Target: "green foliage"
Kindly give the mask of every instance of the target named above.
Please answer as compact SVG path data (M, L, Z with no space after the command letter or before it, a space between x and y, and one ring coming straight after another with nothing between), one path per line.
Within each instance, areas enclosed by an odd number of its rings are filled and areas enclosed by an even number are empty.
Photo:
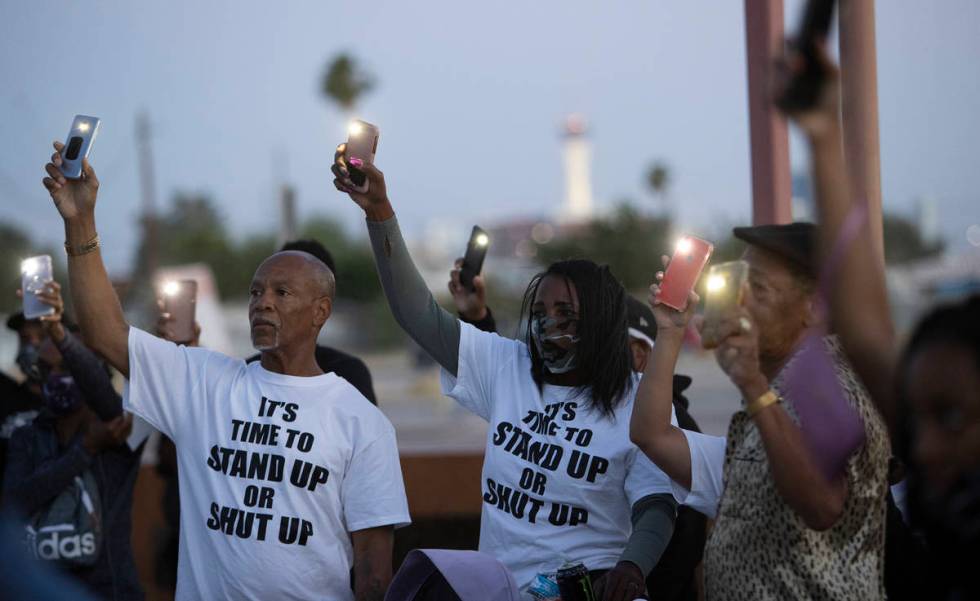
M942 254L946 243L942 240L930 243L922 239L920 230L914 222L906 218L892 214L885 214L883 220L885 256L886 262L890 264L898 264L905 263Z
M212 269L221 297L225 299L245 299L251 279L258 265L277 250L274 235L264 233L254 234L240 240L233 239L227 229L223 218L211 198L203 194L178 194L170 211L157 219L158 261L160 267L197 263L207 264ZM375 269L373 255L366 239L351 239L340 224L326 217L315 217L302 224L300 238L313 238L324 244L335 258L338 275L338 297L358 301L372 301L381 297L381 291ZM146 260L146 240L141 243L136 276L140 275ZM147 282L140 282L144 288Z
M300 238L312 238L318 240L329 250L336 264L337 292L340 298L358 301L375 301L383 296L375 265L374 258L369 242L364 238L352 240L339 223L329 218L318 216L306 221L301 228Z
M372 77L362 71L351 56L341 53L335 57L328 65L321 82L321 90L328 99L338 104L343 110L348 112L352 110L360 97L374 87L374 81Z
M572 235L557 238L547 244L538 246L537 260L544 266L556 261L568 258L587 258L602 264L608 264L614 273L628 290L638 290L646 288L652 282L653 276L660 267L660 255L670 253L670 240L671 222L665 218L653 218L642 215L628 203L623 203L610 218L596 219Z

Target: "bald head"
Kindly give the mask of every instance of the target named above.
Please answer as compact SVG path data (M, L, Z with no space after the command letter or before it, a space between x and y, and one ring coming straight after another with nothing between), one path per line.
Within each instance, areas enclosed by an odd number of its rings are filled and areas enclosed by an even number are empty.
M251 283L249 309L253 345L258 349L264 351L291 349L305 352L314 346L317 335L330 316L336 288L333 273L322 261L310 254L300 251L283 251L270 256L257 269Z
M316 297L328 296L332 302L336 293L336 283L334 275L330 268L323 262L312 254L301 251L281 251L270 256L258 267L257 274L265 268L274 268L293 272L300 276L304 282L314 285L314 293Z

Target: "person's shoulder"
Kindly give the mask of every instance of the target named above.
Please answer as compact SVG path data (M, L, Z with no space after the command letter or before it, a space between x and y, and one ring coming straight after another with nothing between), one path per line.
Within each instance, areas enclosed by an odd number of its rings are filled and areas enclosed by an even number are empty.
M387 428L392 427L390 422L383 412L350 382L334 373L329 378L325 384L333 407L333 411L344 417L356 420L372 427Z
M474 352L484 352L489 351L497 360L502 356L507 356L511 355L516 358L525 358L529 360L530 356L527 346L524 342L503 336L495 332L485 332L468 323L461 322L461 345L467 346Z
M332 372L336 373L342 377L345 377L345 372L369 373L367 366L363 360L353 355L332 347L317 345L315 353L317 364L326 372Z

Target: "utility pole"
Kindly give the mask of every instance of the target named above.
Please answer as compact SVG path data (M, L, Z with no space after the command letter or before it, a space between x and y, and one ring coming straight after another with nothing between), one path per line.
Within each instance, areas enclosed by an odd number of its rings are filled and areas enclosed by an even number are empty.
M286 243L297 239L297 228L295 204L295 191L292 186L283 183L280 188L280 225L276 248L280 248Z
M151 282L159 263L158 251L155 179L152 156L151 139L151 129L148 115L145 111L138 114L136 120L136 141L141 189L141 200L142 212L140 220L143 232L144 247L145 251L142 260L142 275L148 278Z

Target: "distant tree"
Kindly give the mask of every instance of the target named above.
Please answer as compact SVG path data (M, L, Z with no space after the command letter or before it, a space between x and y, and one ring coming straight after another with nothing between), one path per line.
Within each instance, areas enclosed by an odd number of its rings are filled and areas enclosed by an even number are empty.
M671 181L670 167L662 161L657 160L648 169L646 177L646 184L659 204L662 211L667 214L669 208L667 198L667 194Z
M361 97L375 86L375 80L360 68L353 57L345 53L340 53L331 60L324 73L321 83L321 91L328 100L337 104L346 115L351 115Z
M306 221L301 228L300 238L312 238L321 242L330 252L336 264L337 274L337 294L339 298L362 302L380 299L382 294L376 270L373 253L367 239L351 239L341 225L334 220L323 216L318 216Z
M920 228L911 220L898 215L886 213L883 217L885 256L886 262L890 264L899 264L936 256L942 254L945 248L945 241L928 242L922 239Z
M537 257L542 266L566 258L587 258L602 264L608 264L626 288L633 291L643 290L652 283L654 274L660 269L660 255L670 253L670 239L671 223L668 218L651 218L643 215L627 202L623 202L611 217L593 220L582 229L567 236L560 236L548 243L537 247Z

